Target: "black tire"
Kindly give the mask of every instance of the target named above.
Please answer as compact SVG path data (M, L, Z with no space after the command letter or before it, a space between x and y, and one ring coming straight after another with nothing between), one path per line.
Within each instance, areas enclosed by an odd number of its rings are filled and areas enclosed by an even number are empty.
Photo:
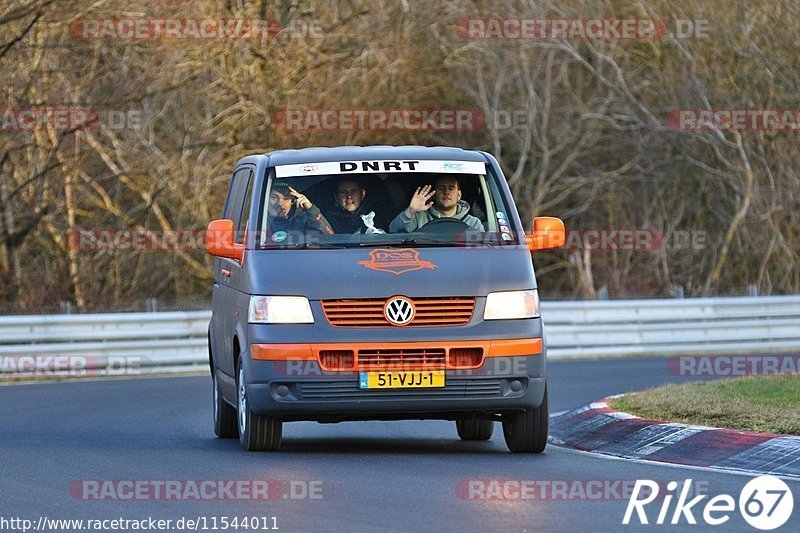
M493 433L494 421L489 419L470 419L466 420L456 420L456 426L459 437L464 441L485 441L490 439Z
M540 407L522 412L504 413L502 422L504 437L509 450L514 453L541 453L546 447L548 434L549 414L549 403L546 385L543 400Z
M221 391L219 389L218 383L214 374L212 374L213 395L214 409L213 413L214 431L218 438L226 439L238 437L237 414L235 409L223 399Z
M248 451L276 451L280 447L282 435L282 420L270 418L252 413L249 406L243 361L243 356L239 361L237 375L237 423L240 442L243 448Z

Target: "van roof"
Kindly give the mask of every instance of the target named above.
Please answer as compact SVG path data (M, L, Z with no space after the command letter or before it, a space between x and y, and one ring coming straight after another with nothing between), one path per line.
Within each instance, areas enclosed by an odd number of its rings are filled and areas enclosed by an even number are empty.
M344 161L413 159L434 160L471 161L487 162L487 158L480 152L451 147L395 146L356 146L314 147L273 151L266 154L269 158L269 166L309 163Z

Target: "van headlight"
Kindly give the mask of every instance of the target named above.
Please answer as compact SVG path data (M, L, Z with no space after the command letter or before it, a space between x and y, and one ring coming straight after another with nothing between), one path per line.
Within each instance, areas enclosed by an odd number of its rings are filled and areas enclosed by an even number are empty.
M539 305L539 300L537 290L532 290L497 292L489 293L486 300L486 305L484 315L484 320L515 319L534 318L540 316Z
M314 323L313 317L308 299L304 297L294 296L251 296L249 304L248 323Z

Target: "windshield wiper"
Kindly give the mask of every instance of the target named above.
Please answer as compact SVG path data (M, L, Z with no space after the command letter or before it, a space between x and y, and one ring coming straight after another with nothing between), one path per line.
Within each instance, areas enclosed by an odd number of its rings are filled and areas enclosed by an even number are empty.
M450 241L426 238L422 237L410 237L402 240L382 241L368 242L359 244L362 247L369 247L385 245L386 246L417 246L421 245L463 247L478 247L482 246L491 247L496 247L505 245L505 243L492 242L491 240L470 241L460 240L454 240Z
M310 249L314 248L335 249L340 249L347 248L347 246L343 244L324 243L318 242L314 243L308 242L301 242L290 247L293 249Z
M447 241L436 239L432 239L421 237L410 237L408 238L395 240L385 241L361 242L360 247L389 246L413 246L420 245L443 246L459 245L458 242Z

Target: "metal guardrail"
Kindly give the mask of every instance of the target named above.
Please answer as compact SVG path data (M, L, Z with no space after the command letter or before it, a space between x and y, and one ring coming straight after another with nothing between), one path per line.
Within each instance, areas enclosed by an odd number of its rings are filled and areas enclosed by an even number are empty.
M542 307L549 356L555 358L604 357L641 355L695 355L741 353L775 353L800 350L800 296L756 297L596 301L568 302L545 302Z
M555 359L649 355L744 353L768 353L800 351L800 296L594 301L551 301L542 303L549 357ZM38 363L43 373L47 374L47 365L76 364L85 366L87 373L111 374L203 371L207 369L206 334L210 311L185 312L18 316L0 318L0 372L5 378Z
M80 315L36 315L5 317L0 318L0 377L29 377L101 375L137 375L151 373L208 371L207 331L211 311L192 311L188 312L84 314Z

